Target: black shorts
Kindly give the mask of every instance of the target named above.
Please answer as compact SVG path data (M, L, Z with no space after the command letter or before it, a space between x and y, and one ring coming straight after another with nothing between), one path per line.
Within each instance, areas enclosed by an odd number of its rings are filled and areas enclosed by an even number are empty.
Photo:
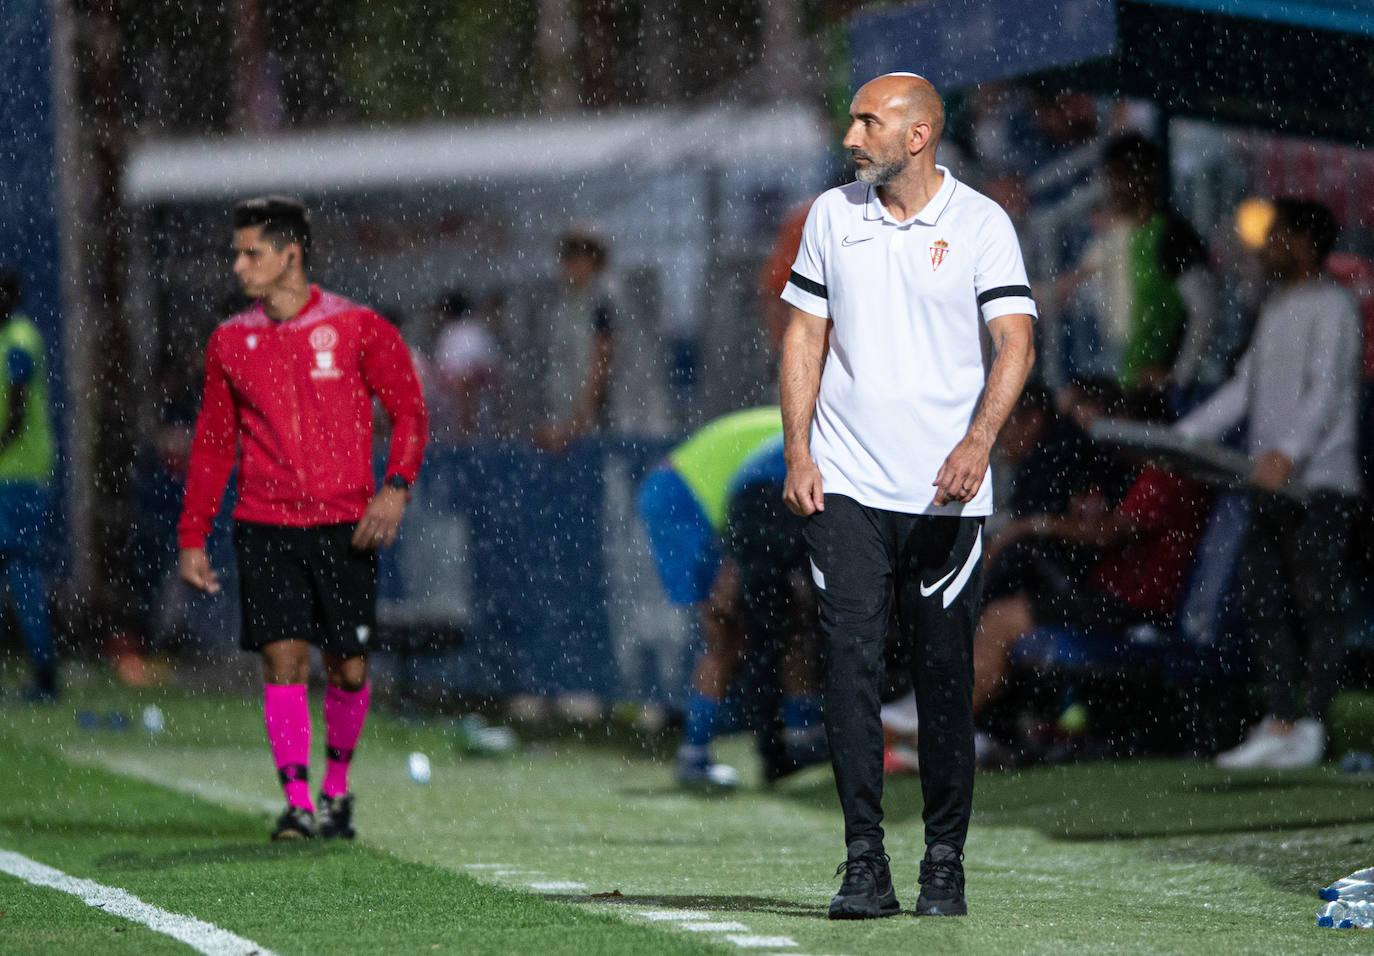
M308 641L328 653L346 657L362 656L375 636L378 562L377 551L355 549L350 542L355 526L351 523L300 528L236 521L232 535L237 550L241 609L241 648L259 652L265 645L280 640L295 639Z

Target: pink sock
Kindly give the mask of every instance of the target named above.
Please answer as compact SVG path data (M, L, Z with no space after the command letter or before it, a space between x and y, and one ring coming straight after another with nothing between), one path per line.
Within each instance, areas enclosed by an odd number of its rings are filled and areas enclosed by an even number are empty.
M309 789L308 774L311 728L306 685L281 685L267 684L264 688L264 716L269 743L287 801L290 805L314 811Z
M327 687L324 708L326 732L326 770L321 791L330 798L348 793L348 774L353 752L362 732L370 702L370 681L354 693L333 686Z

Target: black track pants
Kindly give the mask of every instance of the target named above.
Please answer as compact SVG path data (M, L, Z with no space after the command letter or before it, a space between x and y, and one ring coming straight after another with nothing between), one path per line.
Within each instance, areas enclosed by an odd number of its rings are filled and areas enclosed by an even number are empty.
M927 845L943 842L962 852L971 812L974 771L972 696L973 676L972 645L982 589L982 518L912 515L866 507L843 495L826 495L824 511L809 517L806 532L827 660L823 685L825 721L839 797L844 814L846 846L862 841L875 849L882 846L882 736L879 694L889 622L895 609L901 638L908 642L920 726L918 743Z

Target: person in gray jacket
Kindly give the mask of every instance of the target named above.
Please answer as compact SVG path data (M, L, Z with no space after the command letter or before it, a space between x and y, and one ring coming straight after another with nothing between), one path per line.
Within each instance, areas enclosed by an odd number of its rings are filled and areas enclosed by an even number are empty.
M1254 337L1230 382L1175 427L1186 436L1217 439L1247 418L1247 450L1253 460L1251 522L1240 570L1241 603L1263 668L1267 714L1239 746L1218 756L1217 765L1228 768L1313 766L1321 761L1326 746L1325 715L1338 687L1346 593L1346 551L1360 487L1357 446L1361 333L1357 303L1323 269L1339 230L1330 209L1314 201L1280 198L1261 258L1274 285L1261 309Z

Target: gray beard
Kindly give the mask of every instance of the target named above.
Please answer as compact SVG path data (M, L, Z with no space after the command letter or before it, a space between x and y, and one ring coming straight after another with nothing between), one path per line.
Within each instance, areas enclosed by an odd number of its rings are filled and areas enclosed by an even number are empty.
M856 179L860 182L868 185L879 186L886 184L898 174L904 170L907 164L907 160L900 160L883 164L872 162L866 167L856 167Z

